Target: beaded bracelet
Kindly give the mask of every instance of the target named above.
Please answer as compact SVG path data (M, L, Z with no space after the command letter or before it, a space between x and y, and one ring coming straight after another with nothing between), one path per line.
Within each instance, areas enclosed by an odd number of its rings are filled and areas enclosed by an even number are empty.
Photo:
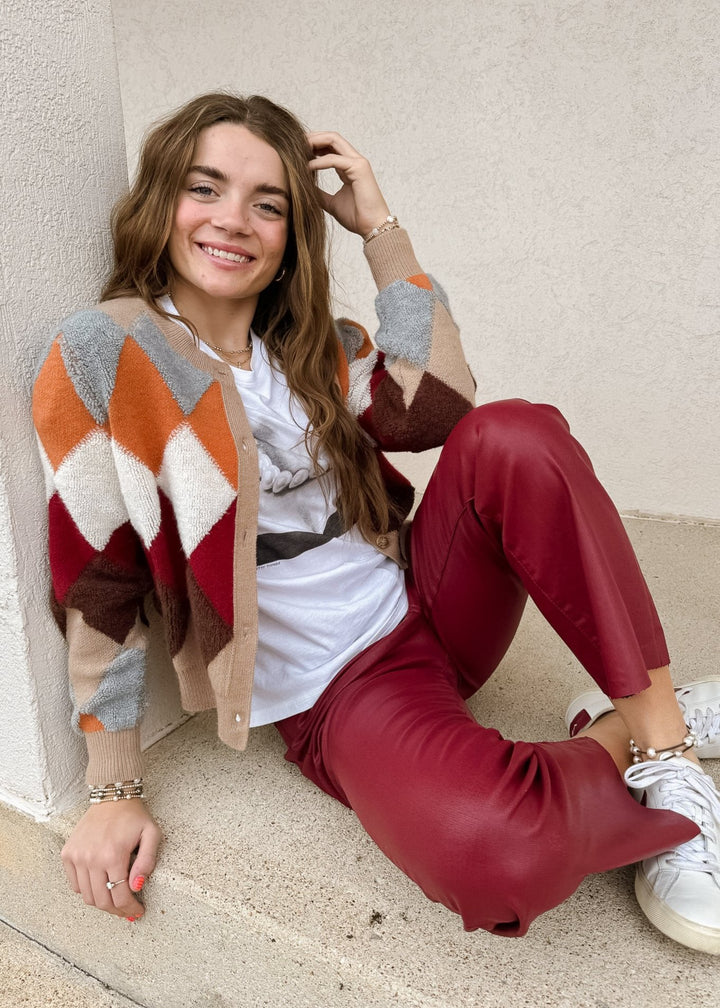
M681 756L696 746L698 741L696 735L690 730L682 741L672 746L665 748L657 749L650 747L644 750L639 747L635 741L631 739L629 744L633 763L636 764L648 760L664 761L674 756Z
M111 801L118 801L124 799L145 798L142 778L136 778L129 781L123 781L102 785L91 786L89 801L93 804Z
M389 215L382 223L371 230L363 239L363 246L367 245L370 241L379 235L393 229L399 228L400 226L397 217L393 215Z

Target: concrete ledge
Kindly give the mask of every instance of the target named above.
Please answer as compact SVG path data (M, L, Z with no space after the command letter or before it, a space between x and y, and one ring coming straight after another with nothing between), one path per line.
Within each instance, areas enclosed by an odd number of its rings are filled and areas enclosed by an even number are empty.
M27 1006L31 1008L118 1008L133 1008L133 1002L113 991L48 950L5 925L0 925L0 1005L16 1008Z
M89 910L66 888L59 860L60 848L77 815L39 824L0 806L0 905L3 919L136 1004L152 1008L287 1008L392 1008L500 1008L510 1001L530 1006L627 1006L645 1008L705 1000L717 977L718 960L680 947L653 930L634 903L631 868L589 878L570 900L538 921L524 940L464 933L454 915L431 903L374 848L351 812L317 791L283 760L282 743L272 727L254 731L249 751L237 755L216 740L212 714L194 718L150 749L148 776L152 807L167 836L160 862L147 891L148 915L135 925ZM720 652L716 620L719 578L707 558L720 556L720 529L633 520L628 525L669 632L679 681L718 672ZM515 737L562 738L564 704L588 679L532 611L502 668L474 702L476 713ZM720 780L718 760L705 765Z

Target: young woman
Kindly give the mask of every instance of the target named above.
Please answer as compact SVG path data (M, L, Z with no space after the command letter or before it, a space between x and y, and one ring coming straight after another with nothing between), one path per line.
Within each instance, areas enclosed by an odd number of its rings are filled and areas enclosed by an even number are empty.
M292 759L312 781L352 808L377 844L426 894L461 915L465 928L522 935L536 915L564 900L587 874L639 861L637 892L644 910L660 929L691 947L720 953L719 798L696 755L720 755L720 682L695 683L674 694L659 620L619 518L562 417L554 408L512 400L472 409L474 386L444 294L423 272L364 158L337 133L304 133L294 116L265 99L208 93L190 102L149 133L134 186L116 208L113 221L115 263L99 306L66 319L38 375L34 409L50 493L50 545L54 612L68 639L76 725L88 740L91 805L62 851L69 883L88 905L134 919L145 912L135 895L154 868L160 834L143 800L138 728L143 708L147 595L160 610L186 710L217 708L219 737L242 750L251 726L276 722ZM511 742L473 720L463 702L492 674L514 635L528 592L601 688L572 705L568 742ZM375 345L357 323L331 319L324 214L360 237L378 289ZM380 451L420 450L447 442L410 530L411 489ZM334 169L341 183L334 195L317 188L315 174Z

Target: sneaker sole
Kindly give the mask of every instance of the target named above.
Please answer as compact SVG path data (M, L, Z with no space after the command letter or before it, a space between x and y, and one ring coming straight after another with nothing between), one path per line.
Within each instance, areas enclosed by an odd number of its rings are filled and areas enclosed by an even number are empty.
M720 931L686 919L675 912L655 895L640 865L635 875L635 893L641 909L650 922L662 933L680 944L698 951L714 955L720 955Z

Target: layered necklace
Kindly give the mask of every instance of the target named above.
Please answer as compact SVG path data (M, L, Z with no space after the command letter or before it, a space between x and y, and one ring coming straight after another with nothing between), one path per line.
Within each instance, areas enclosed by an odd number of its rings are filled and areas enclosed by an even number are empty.
M231 364L231 366L240 367L249 361L252 353L252 338L249 334L247 346L239 350L227 350L221 347L208 343L207 345Z

